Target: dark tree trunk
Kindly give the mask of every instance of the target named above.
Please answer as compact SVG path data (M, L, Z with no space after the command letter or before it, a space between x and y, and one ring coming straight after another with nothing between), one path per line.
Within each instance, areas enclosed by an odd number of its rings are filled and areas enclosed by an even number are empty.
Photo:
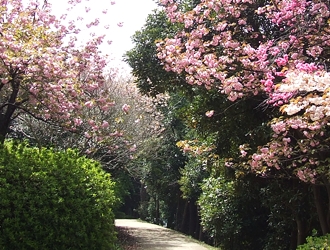
M306 243L307 232L306 227L306 222L301 219L297 218L296 217L297 231L297 246L301 245L305 243Z
M160 211L159 204L159 200L157 195L155 195L155 209L156 215L155 213L156 224L159 225L160 225Z
M147 200L147 193L145 188L145 184L141 181L140 190L140 202L142 203Z
M186 233L187 233L187 228L186 226L187 222L187 218L189 201L187 199L185 202L184 209L182 217L181 227L180 231Z
M325 235L329 233L330 232L325 212L323 205L321 194L321 187L316 185L313 185L313 192L314 196L315 204L320 225L322 230L322 234Z
M3 144L5 139L5 137L7 133L5 132L6 130L2 128L1 123L0 125L0 144Z
M174 229L176 230L180 230L179 225L179 220L180 216L178 215L181 215L181 208L180 204L182 201L180 193L178 193L177 196L177 205L175 217Z
M9 132L9 127L12 120L15 112L17 108L17 104L16 102L18 95L19 91L20 83L19 79L13 75L12 79L9 84L11 85L11 93L6 103L4 104L0 104L2 105L0 111L0 142L3 143L6 136ZM3 86L2 84L1 89Z
M323 181L325 185L327 194L328 201L327 206L328 206L327 208L327 212L326 221L329 228L330 228L330 184L327 178L325 177L323 177Z
M196 208L196 214L195 218L196 216L195 223L195 229L194 238L199 239L200 225L200 219L198 215L198 209Z
M201 224L199 222L199 232L198 239L199 241L203 241L204 240L203 229Z
M292 230L291 234L290 247L291 250L296 250L297 246L298 237L296 236L298 235L296 227L295 226ZM296 225L297 227L297 222Z
M12 117L16 109L16 107L12 106L9 105L6 109L6 112L4 113L0 113L0 143L3 143L6 136L9 132L9 129ZM2 112L1 109L0 112Z
M189 235L195 237L195 233L196 219L197 215L196 214L196 206L193 201L190 201L189 204Z

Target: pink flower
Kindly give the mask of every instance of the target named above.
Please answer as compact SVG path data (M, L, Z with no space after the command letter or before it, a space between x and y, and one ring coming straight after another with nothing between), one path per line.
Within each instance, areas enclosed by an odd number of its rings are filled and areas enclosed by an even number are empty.
M130 108L131 107L127 104L124 104L122 107L123 112L128 113L128 112Z
M287 64L288 60L288 55L284 55L284 57L280 58L278 58L274 61L276 62L278 66L283 66Z
M74 124L77 126L79 126L83 123L82 119L78 118L75 118L74 120Z
M85 106L89 108L93 107L93 101L87 101L85 104Z
M89 120L88 122L90 126L95 126L96 125L94 120Z
M186 144L183 149L184 154L185 153L191 151L191 147L190 149L189 145Z
M209 110L211 111L207 111L205 114L206 116L210 118L211 117L214 115L214 110Z
M84 134L87 139L90 139L92 136L87 132L84 133Z
M109 123L107 121L103 121L102 126L101 124L102 128L108 128L109 127Z
M1 81L4 85L5 84L9 82L9 80L5 78L2 78Z
M134 145L128 150L132 152L136 151L136 147L137 147L135 143Z
M108 111L110 107L107 103L106 105L103 106L102 105L101 110L106 111Z

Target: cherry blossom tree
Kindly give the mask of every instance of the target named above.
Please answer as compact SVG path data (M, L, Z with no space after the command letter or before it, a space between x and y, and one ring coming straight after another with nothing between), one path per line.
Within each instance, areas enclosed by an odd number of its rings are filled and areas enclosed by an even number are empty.
M271 127L274 133L271 141L266 145L258 149L258 152L254 153L249 161L250 165L253 170L264 174L272 168L279 169L284 166L292 170L303 181L315 183L319 180L322 181L322 177L329 178L328 164L329 148L327 144L329 136L328 125L329 127L329 72L321 71L310 73L299 71L295 71L286 73L286 78L276 89L273 93L285 95L289 93L292 97L287 100L280 108L284 115L273 119L271 123ZM245 154L244 146L241 146L241 153Z
M30 143L42 147L47 147L51 146L59 149L76 148L78 151L102 162L103 166L111 171L118 170L123 168L131 174L139 171L136 166L130 169L129 162L133 160L142 151L151 149L146 149L146 141L151 140L160 136L164 130L162 121L163 117L156 108L161 105L166 105L166 95L160 95L155 98L144 96L140 93L132 78L117 75L113 78L107 76L105 86L109 93L108 98L113 101L111 109L106 112L101 111L98 106L91 107L82 111L82 116L88 119L92 118L96 121L104 121L101 128L107 130L110 136L100 138L91 135L88 129L89 123L83 124L74 132L69 131L56 124L49 124L28 115L20 115L14 122L12 128L12 132L9 136L15 138L23 138L28 139Z
M329 18L329 1L268 0L219 0L203 0L190 11L183 11L178 2L171 0L162 0L161 3L165 6L169 19L173 22L181 23L185 27L172 38L168 38L158 43L158 56L163 62L166 70L185 75L187 82L192 85L201 85L208 89L215 88L221 93L227 95L229 100L235 101L241 98L250 98L256 95L262 96L264 100L259 106L276 109L271 124L273 136L268 145L260 146L256 153L248 149L249 145L240 146L243 162L239 161L239 165L266 176L276 170L289 171L302 180L315 183L316 179L321 180L327 172L329 149L327 145L329 108L328 95L328 76L330 39ZM212 110L205 114L211 117ZM229 166L234 166L234 162L228 162ZM282 111L283 115L278 116Z
M189 84L203 86L207 89L214 89L227 96L229 100L236 102L242 99L251 99L262 98L258 108L271 111L269 126L272 131L269 138L269 142L256 148L246 144L240 145L241 158L228 159L226 165L235 169L248 171L263 177L278 177L288 179L296 178L301 181L311 184L315 200L315 205L323 235L330 232L330 225L328 221L330 210L329 155L330 157L329 138L329 70L330 29L329 24L330 8L329 1L321 0L310 1L286 0L203 0L191 10L185 11L178 1L162 0L170 20L183 28L174 36L158 42L158 56L162 61L166 70L175 72L184 77ZM303 227L297 220L299 245L303 242ZM210 109L205 115L211 118L214 114ZM321 190L325 193L328 197L321 195ZM329 204L323 203L325 198Z
M115 103L109 96L109 90L106 85L106 73L108 58L99 51L99 47L103 42L105 35L94 35L84 44L79 44L77 38L80 30L73 21L64 21L65 17L57 18L51 12L51 6L48 2L12 0L2 0L0 7L1 18L0 24L0 136L3 141L13 128L15 119L23 115L32 117L37 120L63 128L67 131L78 133L84 132L86 139L92 138L100 143L105 142L110 138L118 135L108 130L109 125L115 121L103 119L105 113L112 109ZM88 110L98 110L99 116L88 116ZM99 25L98 18L85 26L89 27ZM68 1L73 7L81 1ZM128 107L124 108L122 113L128 112Z

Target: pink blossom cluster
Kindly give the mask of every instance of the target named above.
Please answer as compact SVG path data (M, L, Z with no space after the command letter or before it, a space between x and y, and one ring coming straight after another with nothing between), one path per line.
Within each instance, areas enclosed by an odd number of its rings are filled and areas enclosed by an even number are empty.
M158 57L164 64L166 70L185 75L187 83L194 85L202 85L208 89L216 88L232 101L248 96L260 94L267 97L267 104L278 107L285 115L272 120L273 137L267 145L260 146L256 153L248 154L244 148L240 149L242 158L246 158L251 170L262 174L274 169L278 170L284 168L291 169L301 180L315 181L314 177L318 174L318 154L322 149L326 140L325 131L329 123L330 106L329 91L329 75L325 66L328 62L327 52L330 48L330 40L329 23L330 11L328 2L324 0L315 1L297 0L279 0L269 1L264 6L260 1L244 0L203 0L192 10L183 12L176 1L162 0L163 4L171 21L183 24L185 28L180 31L172 38L168 38L158 42ZM263 27L257 27L249 23L249 10L254 9L257 16L264 20L272 28L269 32ZM264 33L271 32L274 36ZM212 113L206 113L207 117Z
M23 112L41 120L51 123L55 123L68 130L77 132L84 129L86 138L92 138L99 142L106 141L113 136L120 136L120 133L112 133L108 128L113 121L103 120L102 115L114 106L114 101L109 98L109 91L105 83L104 71L107 66L108 58L99 52L99 46L103 41L104 35L94 37L83 46L76 44L75 34L79 31L71 21L66 27L61 21L51 14L50 4L46 1L42 4L37 2L24 3L20 0L0 0L1 7L0 12L1 17L0 24L0 87L1 95L0 112L5 113L14 117ZM97 110L99 117L87 117L91 110ZM15 107L15 113L10 113L11 109L6 107ZM90 25L99 25L98 19ZM70 1L74 5L81 1ZM129 109L125 107L124 111L127 113Z
M252 171L262 175L266 175L273 170L282 170L293 173L300 179L304 181L311 181L315 182L319 174L321 174L324 169L320 162L318 152L322 152L324 146L321 142L327 138L324 137L327 124L318 122L313 122L305 118L298 116L284 118L283 117L274 119L271 126L274 132L273 137L267 144L258 148L258 150L251 155L248 155L245 150L241 150L242 157L246 157L247 161L250 166ZM308 175L303 175L303 173L308 173ZM315 174L312 176L309 174L311 173ZM317 172L319 168L321 172Z
M185 72L187 83L194 85L203 85L208 89L215 87L225 94L233 101L248 94L257 94L264 91L270 96L269 103L279 105L283 104L291 95L286 94L282 97L277 93L273 93L274 86L279 83L278 78L285 77L285 68L312 67L312 64L304 63L307 54L316 59L322 56L324 46L330 46L329 32L321 32L322 24L326 24L329 16L329 11L327 5L321 2L299 1L295 0L285 1L272 1L273 4L258 7L255 13L268 19L285 34L285 29L291 29L289 35L282 35L280 39L266 40L262 30L257 30L247 22L248 17L246 10L250 8L256 8L256 4L252 1L242 0L237 1L227 0L216 1L212 0L204 0L191 11L181 12L176 1L161 1L166 8L169 18L174 22L185 23L185 29L173 38L169 38L157 44L159 52L158 56L164 63L165 69L179 73ZM239 32L243 32L246 39L238 40L235 35ZM260 40L258 45L254 44L255 40ZM310 42L306 47L306 39ZM317 69L323 68L320 64Z
M253 154L250 160L251 168L254 170L267 172L268 169L264 169L265 164L267 168L274 167L277 169L288 163L298 178L304 181L308 181L315 182L318 176L324 169L320 162L319 155L324 149L327 140L326 131L330 123L329 73L324 71L317 71L312 73L297 71L289 71L286 75L286 80L276 88L275 92L282 92L297 93L287 100L288 104L282 105L280 109L285 115L279 118L274 118L272 122L271 127L274 133L273 138L266 146L259 148L257 152Z
M322 71L318 71L313 73L307 73L303 71L293 71L287 73L285 81L281 84L279 86L276 90L277 93L296 92L296 97L290 99L288 104L282 107L281 110L289 115L294 115L301 111L304 111L304 116L313 121L319 121L325 119L330 116L330 100L329 96L330 76L329 72ZM304 95L299 95L299 93L304 93Z

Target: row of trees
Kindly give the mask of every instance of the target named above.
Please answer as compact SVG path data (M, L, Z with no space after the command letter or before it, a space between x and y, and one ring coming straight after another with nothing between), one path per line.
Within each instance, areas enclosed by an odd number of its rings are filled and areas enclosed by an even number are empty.
M3 211L1 221L2 235L1 246L11 248L15 246L38 248L49 248L48 244L61 248L76 247L87 248L94 244L93 239L99 242L100 248L114 248L115 238L112 211L120 198L122 203L130 188L135 189L130 180L144 174L142 170L134 167L130 163L137 153L144 154L142 144L156 142L164 129L161 122L162 116L155 107L164 104L165 96L152 99L141 95L132 80L126 77L121 77L116 69L108 67L109 58L100 49L106 36L102 34L95 34L92 29L88 42L80 43L80 33L101 24L97 18L89 24L81 23L82 17L75 18L65 15L58 17L53 15L50 1L0 0L0 148L5 156L0 165L0 172L2 183L8 189L2 188ZM48 218L54 212L53 220L65 221L61 230L73 233L62 234L57 228L53 233L53 225L46 229ZM7 154L8 139L26 140L33 149L24 144L13 146L13 152ZM71 223L76 223L76 216L86 213L86 220L81 220L78 231L69 228ZM104 169L112 174L112 178L116 183L109 180L109 176L101 171L99 163L78 157L83 155L101 162ZM90 4L86 1L68 1L69 11L77 5ZM74 235L84 238L71 244L65 241ZM79 214L65 213L65 209L70 209L76 204ZM37 188L43 188L42 195L38 196L33 194ZM48 231L48 235L45 243L39 238ZM100 216L100 220L90 221L89 216ZM11 200L16 194L24 199ZM88 180L78 189L81 180ZM34 206L39 207L37 213L33 213ZM34 176L40 176L34 184ZM30 228L26 232L18 228ZM101 210L91 209L97 205ZM94 225L97 230L89 231ZM106 15L106 9L99 15ZM102 225L108 228L104 232ZM39 211L42 216L37 219ZM114 5L112 0L108 5ZM85 7L87 13L90 7ZM94 210L93 215L88 210ZM31 199L26 196L31 194ZM11 219L15 222L12 226ZM12 183L15 187L8 185Z
M167 109L163 109L165 132L155 154L140 155L139 161L145 161L144 191L150 196L144 196L141 208L145 217L175 228L228 249L293 249L305 242L307 235L325 235L329 233L329 175L328 162L329 156L328 135L329 113L328 109L329 63L329 1L267 1L262 0L240 1L181 1L166 0L160 1L164 8L149 16L143 29L133 36L135 47L126 54L126 60L131 66L139 88L145 95L154 96L160 93L168 93Z
M138 88L129 80L118 78L114 73L105 74L108 59L98 50L105 36L94 36L83 46L78 46L76 38L80 31L73 21L63 24L65 16L59 19L51 14L51 6L47 1L23 3L19 0L1 0L0 39L0 138L2 142L8 137L28 139L31 144L40 147L53 147L58 149L77 148L80 153L99 160L120 181L116 188L119 195L128 195L128 186L131 190L131 201L136 201L135 192L139 191L140 205L137 209L141 217L179 230L226 249L294 249L305 241L307 235L327 235L330 229L330 191L328 162L329 72L329 2L324 0L307 1L257 0L185 0L181 1L165 0L160 1L165 8L148 17L145 27L133 37L135 48L126 53L126 60L132 67ZM96 20L86 26L91 27L100 23ZM125 207L131 214L134 205Z
M160 121L160 114L155 111L156 103L161 101L164 97L153 100L140 94L132 79L120 75L117 69L108 67L109 57L99 50L105 39L105 35L93 33L92 27L102 25L97 18L95 22L85 24L87 28L80 27L85 23L77 23L81 17L75 21L66 15L59 17L53 15L50 1L35 1L7 0L1 2L0 39L1 46L0 59L0 138L1 142L8 138L28 139L31 144L38 146L54 147L60 149L77 148L80 153L101 161L105 167L109 169L122 168L132 158L135 151L141 147L141 143L147 138L158 135L163 129ZM90 40L81 45L79 33L91 29ZM69 1L68 9L80 4L88 4L88 1ZM106 15L106 10L99 14Z

